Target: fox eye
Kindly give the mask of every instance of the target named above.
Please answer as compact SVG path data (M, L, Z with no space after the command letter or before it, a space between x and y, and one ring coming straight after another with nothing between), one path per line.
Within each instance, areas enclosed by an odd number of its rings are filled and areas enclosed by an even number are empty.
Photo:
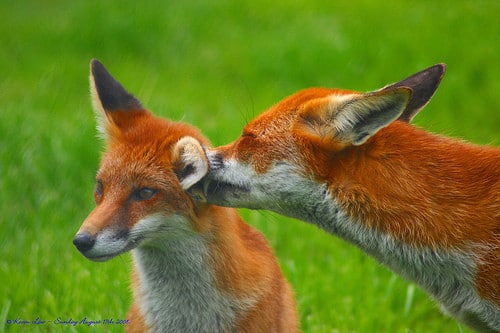
M256 138L256 134L255 134L251 132L245 131L240 135L243 137Z
M133 191L131 196L133 200L140 201L147 200L153 197L157 192L157 190L145 187L144 188L140 188Z

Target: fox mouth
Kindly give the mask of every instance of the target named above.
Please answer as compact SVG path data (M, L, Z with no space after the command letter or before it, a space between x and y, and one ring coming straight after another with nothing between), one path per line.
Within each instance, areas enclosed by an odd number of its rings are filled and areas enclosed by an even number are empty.
M102 255L98 256L84 255L87 259L98 262L104 262L109 260L115 257L120 255L122 253L119 253L115 255Z
M207 175L196 184L191 187L188 192L195 200L217 204L226 202L225 198L240 199L242 195L250 192L250 188L245 183L240 181L236 183L224 181L222 176L224 175L225 163L223 155L215 152L205 151L207 158L209 161L210 169Z
M92 251L85 252L81 252L87 259L98 262L104 262L119 256L129 251L134 248L135 248L135 246L131 246L129 245L123 249L113 253L114 252L102 254L96 253L92 253Z
M122 249L118 251L113 253L114 252L103 254L99 254L97 253L93 254L91 250L86 253L82 252L82 253L87 259L98 262L104 262L119 256L130 251L138 246L139 245L134 242L130 242L127 246Z
M118 248L113 251L99 250L94 247L87 250L79 249L80 251L87 259L98 262L104 262L119 256L139 246L142 237L138 237L137 239L131 239L127 242L125 246Z
M212 203L217 204L227 203L226 198L230 197L234 199L240 199L242 195L249 192L250 190L248 187L244 186L217 180L214 180L206 178L189 189L188 192L195 200L199 201Z

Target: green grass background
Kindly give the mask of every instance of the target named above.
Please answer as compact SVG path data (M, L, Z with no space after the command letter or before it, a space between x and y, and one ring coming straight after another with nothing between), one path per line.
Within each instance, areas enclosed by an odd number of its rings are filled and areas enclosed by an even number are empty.
M89 327L48 324L7 325L6 320L69 320L124 319L131 299L128 278L131 258L127 254L105 263L92 263L81 256L72 245L73 236L93 206L92 191L102 143L96 138L94 119L88 95L88 67L91 57L99 58L117 78L149 108L159 115L195 124L218 146L234 140L244 125L258 113L285 96L310 85L370 90L401 79L436 62L448 63L448 73L430 105L415 119L415 123L430 130L484 144L500 144L499 69L500 1L374 1L368 0L216 1L117 1L3 0L0 7L0 332L118 332L123 328L112 324ZM286 275L295 288L303 332L470 332L439 312L438 306L414 285L399 278L350 245L311 226L270 213L241 210L246 220L268 235Z

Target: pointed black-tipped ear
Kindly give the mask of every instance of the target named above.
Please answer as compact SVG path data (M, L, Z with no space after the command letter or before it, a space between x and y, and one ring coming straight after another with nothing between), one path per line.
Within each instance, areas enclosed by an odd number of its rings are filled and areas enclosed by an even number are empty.
M135 97L125 90L125 89L119 82L115 80L102 64L98 60L94 59L91 62L91 82L94 101L98 103L102 110L106 112L118 111L119 110L124 111L139 110L143 109L142 105Z
M116 111L129 111L127 112L138 111L145 112L140 102L134 96L127 92L123 86L119 82L115 80L102 64L98 60L94 59L91 61L90 76L91 96L97 122L97 130L102 138L107 139L110 134L110 126L114 124L119 117Z
M409 123L413 118L431 99L438 87L444 75L446 68L446 64L436 64L413 75L399 82L391 84L379 90L382 91L400 87L407 87L412 89L412 96L410 101L401 115L398 119L399 120Z

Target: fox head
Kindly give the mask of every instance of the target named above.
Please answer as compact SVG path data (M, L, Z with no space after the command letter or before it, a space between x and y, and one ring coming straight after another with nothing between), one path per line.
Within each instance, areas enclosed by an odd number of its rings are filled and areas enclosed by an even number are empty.
M351 153L356 149L365 149L370 140L385 128L395 123L408 123L428 102L437 88L445 71L445 65L438 64L411 76L401 81L372 92L364 93L347 90L316 88L306 89L286 98L258 116L244 127L242 134L237 140L228 145L207 151L211 170L202 183L191 189L192 193L203 192L208 202L225 206L272 210L288 215L297 210L290 207L311 194L305 193L310 182L327 183L335 169L332 164L342 160L342 155Z
M97 174L94 195L96 206L83 223L73 241L75 245L87 258L98 261L106 260L139 246L155 246L155 242L164 241L170 237L187 237L205 227L194 218L197 212L192 200L183 190L200 180L208 171L208 161L200 156L205 156L202 146L208 145L207 140L194 128L182 123L177 123L156 117L142 107L141 103L123 88L121 84L112 77L100 62L92 60L90 82L92 99L96 115L98 131L105 141L106 148ZM192 161L189 156L198 156Z

